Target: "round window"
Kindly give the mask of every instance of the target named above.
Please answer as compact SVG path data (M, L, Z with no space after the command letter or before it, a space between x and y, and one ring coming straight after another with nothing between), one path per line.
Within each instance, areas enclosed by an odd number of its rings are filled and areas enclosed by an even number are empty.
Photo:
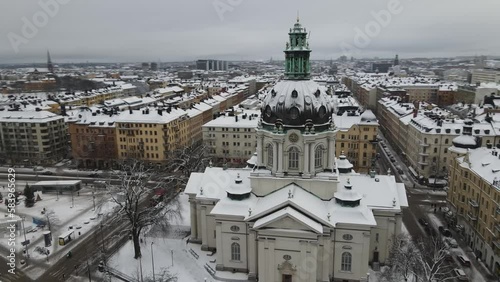
M343 237L343 239L349 241L353 239L353 236L350 234L344 234Z
M237 232L241 229L237 226L232 226L231 225L230 230L234 232Z

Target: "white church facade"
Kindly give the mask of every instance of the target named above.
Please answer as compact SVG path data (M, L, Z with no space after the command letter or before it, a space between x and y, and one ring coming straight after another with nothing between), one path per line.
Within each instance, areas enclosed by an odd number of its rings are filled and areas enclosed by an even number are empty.
M216 270L248 273L248 279L269 282L330 281L366 281L369 263L384 263L389 254L389 245L393 237L402 231L402 210L408 206L404 185L396 182L392 175L362 175L352 171L352 166L344 155L335 157L335 140L337 130L332 120L331 100L324 87L310 80L309 49L306 30L298 21L290 31L290 41L286 46L286 78L270 89L263 103L261 119L257 129L257 158L253 167L246 169L229 169L209 167L202 173L192 173L185 191L189 196L191 211L191 242L201 243L202 249L216 251Z

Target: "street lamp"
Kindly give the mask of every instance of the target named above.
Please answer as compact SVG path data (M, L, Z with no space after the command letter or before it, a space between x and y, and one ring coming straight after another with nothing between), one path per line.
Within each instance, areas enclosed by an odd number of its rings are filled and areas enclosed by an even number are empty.
M26 258L29 258L29 254L27 240L25 231L25 227L24 223L26 216L22 216L22 222L24 238L24 241L26 253Z
M151 242L151 256L152 262L153 278L153 282L157 281L155 279L154 261L153 247L153 243L155 242Z

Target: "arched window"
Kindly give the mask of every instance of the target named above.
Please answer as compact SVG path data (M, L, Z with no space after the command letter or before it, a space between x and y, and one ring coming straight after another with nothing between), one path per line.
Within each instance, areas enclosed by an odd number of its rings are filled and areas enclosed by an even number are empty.
M299 165L299 151L296 147L292 147L289 151L289 169L298 169Z
M341 271L348 271L350 272L352 268L352 256L350 253L346 252L343 252L341 258Z
M232 243L231 246L231 260L235 261L239 261L241 260L240 251L240 245L237 243Z
M315 167L317 168L322 167L323 163L323 148L320 144L315 150Z
M267 165L271 167L273 166L273 147L270 143L267 147Z

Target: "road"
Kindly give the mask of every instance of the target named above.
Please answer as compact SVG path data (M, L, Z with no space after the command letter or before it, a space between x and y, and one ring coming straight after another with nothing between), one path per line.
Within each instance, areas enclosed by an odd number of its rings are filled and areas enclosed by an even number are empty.
M3 253L0 259L0 281L3 282L28 282L32 281L31 279L24 274L22 270L17 269L15 270L15 274L11 274L7 271L11 268L7 265L8 262L5 257L5 253L4 255Z

